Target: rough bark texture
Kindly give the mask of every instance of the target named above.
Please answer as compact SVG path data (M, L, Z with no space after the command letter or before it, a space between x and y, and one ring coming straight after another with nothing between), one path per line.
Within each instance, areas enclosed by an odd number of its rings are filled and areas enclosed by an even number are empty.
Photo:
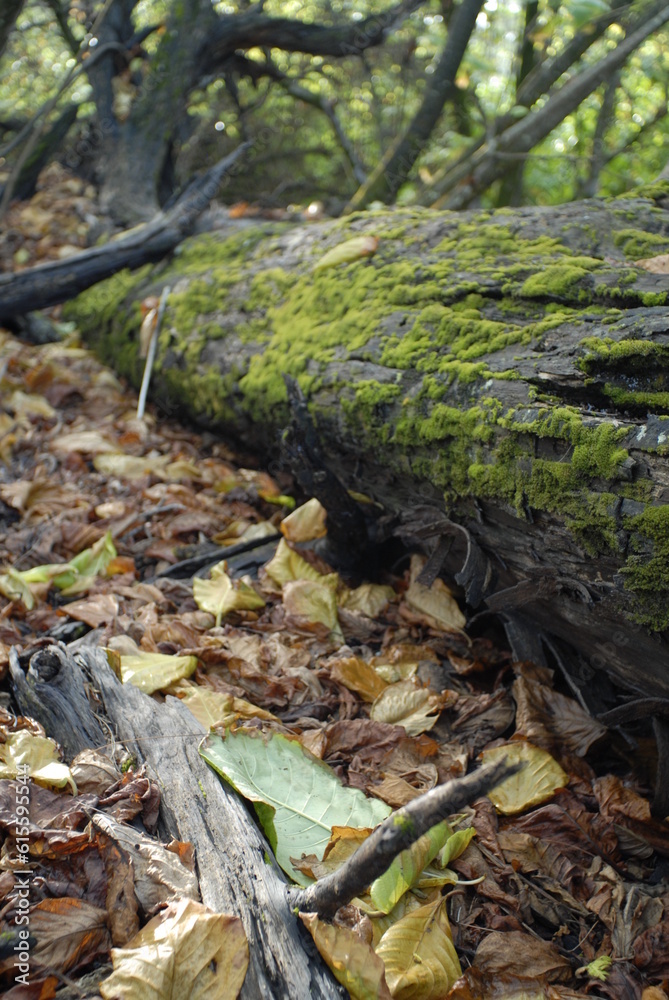
M502 614L517 651L542 649L537 637L546 632L575 648L583 659L581 681L586 688L593 669L605 669L628 688L665 695L669 692L669 647L662 633L669 627L669 394L666 390L666 360L669 353L669 277L634 267L635 260L669 252L669 186L658 185L634 199L462 214L405 211L372 213L302 228L257 227L230 234L211 234L183 244L174 260L132 275L125 273L80 297L71 311L101 355L135 381L141 373L138 355L139 299L168 283L171 289L153 382L157 400L262 451L276 452L277 437L289 418L283 372L296 376L309 401L325 457L349 488L369 494L404 520L401 531L433 548L453 520L469 531L469 561L461 579L473 611ZM319 268L325 250L363 234L380 238L375 255ZM467 546L455 543L444 564L453 574L461 570Z
M202 901L214 911L238 915L242 920L249 945L250 964L239 1000L285 1000L290 997L336 1000L345 995L316 953L315 947L296 919L288 899L285 879L241 799L215 775L198 754L198 745L205 731L178 699L169 698L161 705L131 685L122 685L109 667L104 651L85 648L73 655L58 647L49 647L33 655L27 680L14 654L12 658L12 680L19 705L43 723L49 734L67 748L68 761L77 751L107 743L97 719L104 719L117 741L148 766L150 776L158 781L161 790L160 833L165 838L173 837L193 844ZM63 691L72 689L77 696L88 686L99 698L94 716L85 695L76 701L76 711L63 716Z

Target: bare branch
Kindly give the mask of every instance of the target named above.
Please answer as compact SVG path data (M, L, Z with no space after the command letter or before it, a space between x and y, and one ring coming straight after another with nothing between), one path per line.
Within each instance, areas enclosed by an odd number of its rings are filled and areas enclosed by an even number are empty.
M523 765L510 765L502 760L494 764L484 766L466 776L436 787L393 813L375 829L351 858L335 872L305 889L289 890L290 904L303 912L314 912L326 919L332 918L337 910L365 891L374 880L384 873L397 855L409 847L421 836L446 817L460 810L520 770Z
M423 5L426 0L402 0L397 5L360 21L330 26L314 23L303 23L293 19L271 17L258 12L257 6L248 11L231 15L219 15L216 25L207 39L202 54L203 72L210 72L236 50L256 47L278 48L287 51L340 58L350 55L359 55L367 49L382 44L388 35L414 11Z

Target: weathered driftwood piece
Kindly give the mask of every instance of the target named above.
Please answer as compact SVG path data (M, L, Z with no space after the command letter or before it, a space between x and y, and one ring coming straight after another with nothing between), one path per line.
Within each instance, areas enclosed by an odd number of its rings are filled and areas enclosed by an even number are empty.
M101 702L97 711L110 725L102 742L116 739L140 761L145 761L161 789L160 833L193 843L202 901L216 911L238 915L242 920L249 945L250 963L240 1000L285 1000L288 996L332 1000L346 995L321 961L309 937L297 922L288 900L285 879L241 799L227 787L199 756L198 747L205 730L175 697L161 705L131 685L122 686L109 666L104 651L84 648L73 655L56 646L35 654L42 664L50 663L50 676L27 693L26 681L21 682L17 660L11 675L21 708L43 723L48 733L62 743L69 728L77 730L80 736L70 736L70 745L79 749L94 746L87 736L97 722L87 704L77 702L80 723L71 718L60 728L56 718L62 703L59 673L79 690L89 684Z
M584 660L585 692L592 667L610 671L621 684L650 696L669 694L669 647L662 634L669 625L669 484L666 361L669 354L669 277L636 267L633 262L669 251L669 186L658 184L641 197L539 208L458 214L407 210L371 213L303 228L262 227L236 235L210 234L183 244L176 259L135 275L124 273L80 297L70 311L100 355L136 382L142 369L138 357L139 299L172 286L154 373L154 397L173 412L177 408L251 446L276 454L277 438L290 419L283 373L296 377L309 402L324 459L348 488L367 493L404 520L400 530L432 551L446 534L454 538L437 553L446 571L459 575L473 611L502 614L517 652L542 656L542 634L570 644ZM326 251L351 238L378 237L378 250L334 264L318 264Z

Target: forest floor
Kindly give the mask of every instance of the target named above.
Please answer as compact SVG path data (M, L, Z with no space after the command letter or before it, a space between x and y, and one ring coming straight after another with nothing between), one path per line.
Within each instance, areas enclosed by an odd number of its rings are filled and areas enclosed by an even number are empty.
M151 836L158 817L159 789L115 741L66 762L35 719L17 716L8 667L12 648L25 669L34 651L56 642L103 646L120 677L160 701L168 693L183 699L202 724L219 732L281 733L330 766L340 783L394 809L502 751L526 762L525 771L445 825L436 848L412 854L414 871L394 908L379 909L379 894L355 902L336 924L344 935L354 932L361 948L387 954L380 942L398 921L421 920L420 940L438 919L456 948L423 954L414 941L403 970L388 960L373 988L352 959L351 996L408 996L416 964L429 968L433 981L414 988L415 999L608 997L614 1000L660 1000L669 996L669 824L650 813L656 749L646 726L609 731L572 697L559 670L514 661L496 632L469 631L457 595L442 580L421 584L424 555L398 552L373 581L348 580L323 563L312 543L324 534L324 512L315 501L297 506L289 474L269 475L229 444L151 412L138 419L136 396L79 344L75 330L58 342L35 347L0 330L0 986L9 998L112 995L140 934L171 921L172 943L191 933L176 888L154 879L151 907L126 894L122 917L110 913L113 877L109 840L89 823L92 807ZM81 199L80 217L89 214L85 189L71 189L15 211L14 232L29 234L20 242L3 238L0 259L20 265L64 253L84 239L61 199ZM22 849L15 798L27 765L33 779L28 840L31 985L17 982L15 946L20 941ZM301 860L296 847L294 873L321 875L320 859ZM187 845L154 843L155 852L168 849L192 869ZM241 569L226 553L240 554L240 544L250 546ZM62 208L63 229L52 223Z

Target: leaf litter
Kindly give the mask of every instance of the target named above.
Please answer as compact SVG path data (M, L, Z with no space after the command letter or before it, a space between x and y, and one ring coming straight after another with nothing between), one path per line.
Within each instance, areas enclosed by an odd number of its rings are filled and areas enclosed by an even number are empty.
M0 935L17 935L19 848L13 808L20 764L33 770L28 860L35 874L30 926L42 997L54 996L66 981L98 968L96 994L137 996L144 976L155 996L237 996L249 952L239 921L201 906L188 844L163 844L155 837L160 791L146 773L117 747L93 747L69 762L37 722L13 714L7 675L11 648L25 666L32 652L53 642L87 641L104 648L119 677L158 698L173 693L211 733L203 756L251 802L284 869L302 886L337 869L388 812L483 760L505 754L526 761L526 769L404 852L383 877L329 923L302 915L324 959L353 997L472 998L667 998L669 981L669 827L648 805L652 767L643 730L609 731L579 704L550 669L516 661L491 638L470 635L458 597L441 578L426 587L419 579L426 559L415 553L374 581L347 580L323 562L310 543L325 533L324 512L313 498L290 514L291 480L246 466L220 441L154 414L137 421L135 398L71 336L60 343L30 347L1 332L0 493L0 832ZM13 957L5 951L0 966L0 987L16 998L30 995L14 985ZM252 759L256 771L251 786L244 770Z

